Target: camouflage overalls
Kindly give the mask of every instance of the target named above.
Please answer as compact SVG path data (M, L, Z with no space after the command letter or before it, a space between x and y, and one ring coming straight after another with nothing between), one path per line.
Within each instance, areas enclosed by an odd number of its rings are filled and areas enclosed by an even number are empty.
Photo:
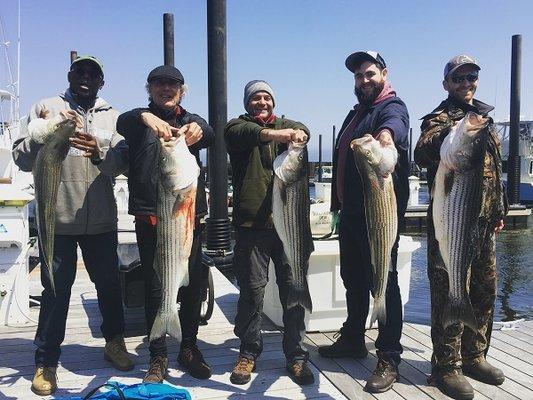
M487 149L484 159L483 200L479 222L481 241L472 263L469 286L469 295L479 329L474 331L460 323L454 324L443 329L441 321L441 315L448 292L448 276L440 254L434 230L432 216L432 198L429 206L427 218L428 262L428 273L431 295L431 335L433 344L432 365L432 375L448 373L461 368L461 362L472 364L483 360L489 348L496 294L496 267L494 226L499 220L503 219L507 211L507 203L501 180L501 163L500 144L491 119L489 125L485 129L489 137ZM424 117L421 129L421 136L416 146L414 157L417 164L428 169L428 188L432 187L440 158L439 154L442 141L455 123L464 117L468 110L486 116L493 108L475 99L473 106L456 104L449 99L443 102L431 113Z

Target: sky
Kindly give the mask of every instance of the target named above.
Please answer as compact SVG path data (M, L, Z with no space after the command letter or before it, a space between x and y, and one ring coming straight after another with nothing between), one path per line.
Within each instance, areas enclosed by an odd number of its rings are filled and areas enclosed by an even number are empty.
M533 118L533 76L527 72L533 70L533 0L437 1L392 1L227 0L227 68L228 120L243 113L243 88L251 79L263 79L271 84L275 97L275 113L304 123L311 130L310 160L318 160L318 135L323 134L323 160L331 160L332 127L339 129L346 115L356 102L353 92L353 76L343 65L346 57L355 50L377 50L387 62L391 84L408 107L415 141L419 134L420 118L437 106L446 95L442 87L442 74L445 63L456 54L470 54L482 68L476 98L496 106L493 117L498 121L509 117L509 104L512 34L522 34L521 115ZM184 75L189 91L182 104L187 110L208 118L207 37L206 0L152 0L148 1L94 0L85 2L21 0L21 18L20 102L22 114L26 114L35 101L55 95L67 87L66 75L70 62L70 51L97 56L104 63L105 85L99 94L121 112L147 104L144 86L148 72L163 62L163 12L173 13L175 25L175 64ZM16 73L16 0L0 0L0 14L5 40L10 41L7 52ZM0 89L6 91L9 80L4 48L0 48Z

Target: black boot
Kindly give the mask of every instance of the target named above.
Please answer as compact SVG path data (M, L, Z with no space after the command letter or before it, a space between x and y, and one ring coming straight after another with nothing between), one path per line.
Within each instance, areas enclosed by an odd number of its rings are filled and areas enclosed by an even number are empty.
M186 344L181 347L179 355L177 360L180 365L185 369L194 377L198 379L207 379L211 377L211 370L209 366L205 361L201 353L196 344Z
M434 382L438 389L443 393L453 399L460 400L469 400L474 398L474 390L473 388L464 376L460 370L453 370L452 372L440 373L433 375L430 379L430 381Z
M387 391L392 388L393 384L399 379L399 375L398 368L395 362L391 360L386 360L378 357L378 362L376 367L372 374L367 381L365 387L365 391L372 393L381 393Z
M464 374L476 380L487 384L494 385L501 385L505 380L505 376L501 370L493 366L484 359L480 362L471 364L467 364L463 363L462 369Z
M364 340L358 341L349 339L341 330L333 337L338 339L331 345L322 346L318 347L318 353L323 357L329 358L346 357L352 357L357 359L364 358L368 355L368 351L365 345Z

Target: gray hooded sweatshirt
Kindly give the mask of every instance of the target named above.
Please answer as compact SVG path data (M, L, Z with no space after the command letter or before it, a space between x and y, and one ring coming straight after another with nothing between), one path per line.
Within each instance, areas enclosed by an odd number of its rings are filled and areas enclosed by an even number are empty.
M122 136L116 132L116 123L119 113L101 98L97 98L94 107L86 112L83 108L76 104L68 88L67 91L55 97L45 99L33 105L28 118L28 122L38 118L43 109L49 110L47 119L55 117L63 110L74 110L80 117L84 125L84 130L96 137L101 151L101 162L95 164L78 150L72 147L62 165L61 176L56 209L56 235L72 235L97 234L117 230L117 211L113 188L113 178L128 169L127 146ZM15 142L12 151L15 164L23 171L30 172L33 167L37 153L42 146L31 138L27 127Z

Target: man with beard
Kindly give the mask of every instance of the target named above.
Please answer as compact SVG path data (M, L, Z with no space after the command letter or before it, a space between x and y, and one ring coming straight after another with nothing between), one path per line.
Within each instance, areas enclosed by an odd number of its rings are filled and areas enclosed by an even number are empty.
M375 51L362 51L351 54L345 62L346 67L354 74L355 84L354 91L359 103L348 113L337 138L333 161L333 169L331 211L340 211L339 236L341 275L346 290L347 318L339 332L337 340L331 345L319 347L319 354L326 358L344 357L365 358L368 353L365 344L365 324L369 309L369 293L371 286L371 263L365 216L362 182L354 161L349 145L352 140L369 133L384 146L394 143L399 155L398 161L392 173L398 208L398 225L402 226L408 198L408 140L409 118L406 106L396 95L387 78L388 73L384 59ZM399 233L391 253L391 263L386 292L386 324L379 323L379 332L376 344L378 360L377 367L366 383L365 390L375 393L389 390L398 378L398 366L403 349L400 343L402 328L402 305L398 283L397 262Z
M168 141L172 136L184 135L187 145L201 167L199 155L200 149L208 147L214 140L214 132L204 119L185 110L180 104L186 90L183 76L177 68L167 65L154 68L148 75L146 88L148 92L150 102L147 108L134 109L119 116L116 129L124 136L129 147L129 213L135 215L135 227L145 287L145 313L149 335L162 299L161 281L153 267L156 249L157 229L157 184L160 153L159 139ZM196 344L203 290L207 286L208 276L208 268L201 263L201 231L200 218L207 213L204 174L200 174L198 181L196 203L196 219L193 242L189 262L189 285L180 289L179 296L181 303L179 314L182 333L178 363L194 377L200 379L208 379L211 375L211 371ZM150 364L143 381L160 383L166 378L168 363L166 340L164 336L150 342Z
M483 183L482 192L483 201L478 226L481 235L480 248L476 249L471 268L469 295L478 327L475 332L461 323L453 324L444 329L442 322L442 311L448 298L449 284L445 266L440 253L432 218L432 198L428 211L427 225L428 245L428 272L431 296L431 334L433 346L431 381L446 395L455 399L470 399L474 397L474 390L463 374L488 384L499 385L504 382L505 377L502 371L488 363L485 358L490 343L496 294L496 273L495 234L503 228L503 219L507 211L507 201L502 183L500 143L494 128L492 120L488 115L494 108L474 98L478 83L480 68L474 59L466 55L457 55L445 65L443 85L449 96L434 110L423 118L421 129L421 135L414 152L415 161L420 167L427 168L428 188L432 187L435 176L440 160L440 148L451 127L465 116L467 112L473 112L489 119L485 132L488 136L488 144L484 159Z
M34 342L37 347L35 354L36 371L31 388L34 393L44 397L53 393L57 388L57 367L61 351L60 346L64 339L72 286L75 282L78 244L81 249L85 267L97 291L98 304L102 317L101 331L106 341L104 356L116 368L124 371L131 370L134 366L127 352L123 337L124 329L124 316L119 278L117 250L117 210L113 190L113 177L125 171L127 167L125 160L127 148L122 137L116 133L115 124L119 113L97 94L104 84L103 66L99 60L91 56L82 56L73 61L68 73L69 89L57 96L42 100L32 106L28 119L28 131L15 141L13 148L13 157L17 166L24 171L32 171L37 154L47 136L54 133L57 124L67 118L77 123L76 134L71 140L71 147L63 163L55 213L56 218L53 261L52 265L55 283L55 294L51 287L48 269L40 251L42 295L38 326Z

